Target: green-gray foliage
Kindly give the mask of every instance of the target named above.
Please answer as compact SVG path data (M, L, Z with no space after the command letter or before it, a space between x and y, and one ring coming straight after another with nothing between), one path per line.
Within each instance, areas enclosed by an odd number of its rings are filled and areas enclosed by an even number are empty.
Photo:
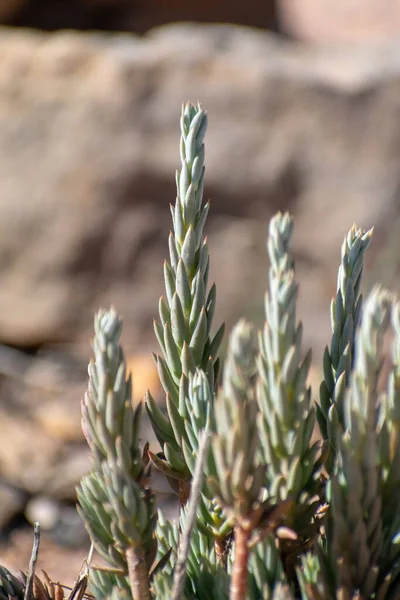
M124 598L124 597L131 598L129 581L127 577L122 577L113 573L97 569L91 569L90 584L91 591L96 598L104 598L111 599L118 591L119 597Z
M228 599L227 591L228 587L228 574L218 563L216 555L214 541L211 535L203 532L200 528L195 528L192 535L191 544L187 565L187 576L185 588L185 598L199 598L199 600L211 600L215 598ZM180 532L184 528L186 520L186 509L182 509L179 523L171 523L165 520L160 512L157 529L158 549L158 558L161 559L169 549L172 549L171 558L165 569L155 577L155 587L164 585L163 580L168 578L172 589L172 582L173 566L176 561Z
M249 600L293 600L293 596L287 581L280 555L276 547L273 537L269 536L266 540L257 544L254 549L250 557L249 566Z

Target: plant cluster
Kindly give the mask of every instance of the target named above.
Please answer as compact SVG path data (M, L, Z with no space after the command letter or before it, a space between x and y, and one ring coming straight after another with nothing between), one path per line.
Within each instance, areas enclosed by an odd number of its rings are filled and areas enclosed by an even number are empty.
M206 114L200 106L184 105L181 118L181 168L176 177L177 198L171 209L173 228L168 240L169 260L164 263L165 294L160 298L158 320L153 323L160 350L153 355L167 400L163 411L148 391L144 405L161 448L159 453L140 443L142 403L132 406L132 384L120 342L123 321L114 309L99 311L95 318L94 359L89 366L89 386L82 404L82 426L91 451L92 469L78 488L79 510L96 551L110 564L106 570L90 566L90 590L96 599L220 600L398 600L400 594L400 303L392 293L375 286L364 303L360 290L365 252L373 234L352 226L343 243L335 298L331 302L332 338L323 355L323 380L315 402L308 383L312 352L304 350L302 325L296 315L298 288L291 245L293 221L289 214L278 213L270 222L267 246L270 267L266 275L265 322L261 331L242 319L231 332L221 380L219 349L225 331L222 324L214 334L213 319L216 303L216 287L208 285L210 259L207 241L203 233L210 203L203 204ZM169 523L158 509L150 478L153 468L163 472L177 496L179 520ZM0 599L25 597L24 579L1 569L0 574ZM37 600L62 597L48 580L30 596ZM389 328L392 333L392 354L383 378L383 336Z

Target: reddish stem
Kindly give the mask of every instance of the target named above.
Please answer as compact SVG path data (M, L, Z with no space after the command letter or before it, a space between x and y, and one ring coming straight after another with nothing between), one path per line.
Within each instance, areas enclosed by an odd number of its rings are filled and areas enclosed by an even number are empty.
M128 548L126 551L126 558L128 567L129 579L133 600L151 600L151 594L149 589L148 572L146 565L144 552L142 548L138 549Z
M249 548L249 543L251 532L243 529L238 525L235 527L234 538L235 543L234 562L232 572L230 591L230 600L243 600L246 598L248 583L248 570Z

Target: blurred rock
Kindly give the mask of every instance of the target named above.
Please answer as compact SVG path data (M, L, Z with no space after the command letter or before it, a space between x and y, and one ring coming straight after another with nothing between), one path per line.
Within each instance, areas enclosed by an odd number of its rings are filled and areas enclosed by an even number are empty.
M89 537L83 525L82 520L77 511L75 506L62 505L61 507L59 519L52 533L53 539L59 544L64 547L72 547L79 548L87 544Z
M397 39L400 35L400 0L388 0L384 2L379 0L337 0L333 2L329 0L279 0L281 26L284 31L288 32L296 38L308 41L321 43L366 42L385 42L388 38Z
M23 491L14 486L10 485L5 482L0 480L0 539L4 532L4 531L9 524L13 517L19 514L23 509L26 501L26 497Z
M87 446L83 444L80 448L65 444L65 440L49 434L39 427L37 422L0 412L0 435L2 442L0 449L0 471L2 478L11 485L25 490L33 495L47 493L65 500L75 500L75 488L80 478L90 469Z
M79 548L88 543L89 539L80 517L75 506L62 504L50 497L39 495L31 499L28 503L25 510L25 515L28 521L33 525L39 521L41 530L42 531L50 532L53 539L62 546Z
M400 128L400 51L397 45L349 51L308 49L282 42L261 32L227 26L181 26L158 29L141 39L126 35L113 36L65 32L52 35L2 30L0 37L0 156L0 183L3 197L0 206L0 341L19 346L37 347L47 343L86 343L92 336L93 313L99 307L114 304L125 317L124 345L128 356L155 347L152 325L162 287L162 260L167 256L167 238L171 223L168 203L175 200L174 171L179 165L179 113L182 100L201 100L210 116L206 150L207 173L205 195L213 200L207 230L212 254L211 281L217 280L218 299L215 323L227 320L229 326L242 314L261 316L266 264L264 245L268 219L278 209L291 209L296 219L295 248L300 281L308 282L301 288L300 314L305 316L306 343L325 342L329 327L329 299L334 290L342 238L354 221L365 227L376 224L375 253L395 236L395 220L398 213ZM385 280L385 269L379 269L379 278Z
M35 418L39 427L46 433L53 437L66 442L76 442L83 441L84 437L81 428L81 424L80 407L78 402L79 396L77 395L73 406L75 410L71 410L71 406L65 403L50 401L43 403L35 412Z

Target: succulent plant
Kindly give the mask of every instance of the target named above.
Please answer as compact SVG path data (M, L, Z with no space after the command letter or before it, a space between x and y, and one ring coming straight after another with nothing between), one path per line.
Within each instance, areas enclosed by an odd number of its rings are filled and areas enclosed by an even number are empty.
M161 296L159 304L159 321L153 322L161 353L154 356L161 382L166 394L167 416L163 416L149 392L146 405L153 427L163 451L162 456L150 455L155 466L177 482L175 486L179 493L182 506L186 502L189 492L191 475L186 463L181 444L181 432L184 422L182 400L189 376L201 368L207 375L212 391L217 381L219 368L218 351L224 332L224 325L220 326L215 336L211 336L212 323L216 302L216 288L214 284L207 293L210 260L207 240L202 234L211 203L202 204L205 168L204 163L205 154L204 142L207 126L207 114L201 107L187 104L182 108L180 153L181 157L181 169L176 176L177 197L175 207L171 206L173 229L169 237L169 261L164 262L164 276L166 296Z
M120 340L123 322L115 309L99 311L95 319L94 360L89 364L89 387L82 403L82 425L92 456L92 471L82 479L78 492L79 510L94 546L110 566L100 567L87 561L86 570L67 600L82 600L90 572L90 590L97 600L400 600L400 303L396 296L376 286L363 304L361 289L364 256L373 232L352 227L343 242L336 295L331 304L332 338L324 353L319 403L313 403L308 378L312 352L302 350L303 328L296 315L298 288L291 245L293 218L279 212L270 222L267 246L269 260L264 325L258 336L253 325L241 319L230 335L221 387L218 380L219 364L218 351L224 328L211 335L217 288L208 286L209 258L207 241L202 235L210 204L202 205L204 178L204 140L208 116L200 106L184 105L181 120L181 170L177 175L177 201L171 209L174 229L169 238L169 261L164 264L165 295L159 302L159 320L154 326L161 352L154 356L167 399L165 412L148 393L145 405L162 452L140 442L142 404L132 404L132 386ZM64 600L64 590L44 573L42 582L34 574L34 559L28 575L14 574L0 566L0 600ZM178 495L179 519L169 523L158 509L151 485L152 467L164 474ZM393 337L391 358L385 362L384 337L389 329Z
M154 537L157 515L154 495L148 484L149 461L145 447L143 454L139 447L139 435L141 403L133 410L132 401L131 376L126 376L126 365L123 352L119 342L123 324L115 310L106 311L102 310L96 315L94 345L95 361L89 364L89 386L82 407L83 429L92 452L93 464L92 472L83 478L77 492L79 504L78 509L96 549L113 567L120 570L120 577L114 577L116 586L125 590L128 575L134 600L150 598L148 574L156 553L156 541ZM110 594L113 586L109 585Z
M325 348L323 363L324 378L320 387L320 403L317 407L317 416L321 432L325 440L329 440L329 452L327 456L326 465L329 471L333 469L337 447L337 434L339 430L338 423L343 429L344 425L344 400L354 362L355 348L355 333L359 324L362 310L362 295L360 291L360 287L363 270L364 254L371 241L373 230L366 231L359 229L354 224L343 241L338 277L336 298L331 301L331 315L332 337L329 349Z
M302 356L302 324L296 321L296 305L298 285L295 279L294 262L290 249L293 226L293 221L289 214L278 213L271 221L269 229L268 252L270 262L268 288L265 297L265 325L259 336L260 355L258 361L258 400L260 415L258 419L260 444L260 460L266 464L265 490L268 499L275 504L285 503L287 507L286 526L293 530L293 535L280 537L279 542L288 568L288 561L296 560L298 553L312 543L319 530L317 511L320 504L322 458L319 441L313 438L315 423L315 410L307 380L311 359L311 351Z

